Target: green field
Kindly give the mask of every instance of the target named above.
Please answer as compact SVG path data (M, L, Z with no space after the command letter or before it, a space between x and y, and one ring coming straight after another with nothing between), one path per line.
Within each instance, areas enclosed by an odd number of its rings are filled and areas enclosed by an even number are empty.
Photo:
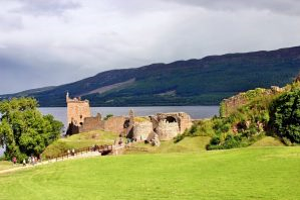
M194 199L239 199L243 200L248 199L289 199L294 200L300 198L300 147L257 147L222 151L214 151L194 153L181 153L111 156L71 160L0 175L0 199L154 199Z
M8 169L15 167L16 166L13 166L12 162L6 161L0 161L0 171Z

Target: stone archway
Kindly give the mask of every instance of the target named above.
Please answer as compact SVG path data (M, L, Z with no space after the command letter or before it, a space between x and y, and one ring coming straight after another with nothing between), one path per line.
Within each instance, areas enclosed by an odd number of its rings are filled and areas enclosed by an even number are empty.
M168 116L165 118L166 122L171 123L177 123L177 119L174 117L172 116Z

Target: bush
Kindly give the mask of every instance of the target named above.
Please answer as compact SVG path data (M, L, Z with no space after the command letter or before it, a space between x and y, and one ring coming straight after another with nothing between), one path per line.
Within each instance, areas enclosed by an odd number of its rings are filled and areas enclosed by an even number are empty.
M227 136L223 145L224 147L224 149L236 148L241 146L241 141L242 141L240 136L234 136L230 134L228 135Z
M220 143L220 138L217 136L215 136L211 139L210 144L213 145L219 145Z
M292 143L300 143L300 89L295 89L282 95L277 99L275 100L271 106L270 111L270 115L271 117L270 122L270 126L274 128L275 134L276 134L281 138L285 138L285 140L289 140Z
M179 142L185 138L185 134L179 134L181 135L177 135L174 139L174 143L178 143Z
M197 127L194 123L194 125L191 126L193 127L191 127L189 132L191 135L195 135L197 131Z

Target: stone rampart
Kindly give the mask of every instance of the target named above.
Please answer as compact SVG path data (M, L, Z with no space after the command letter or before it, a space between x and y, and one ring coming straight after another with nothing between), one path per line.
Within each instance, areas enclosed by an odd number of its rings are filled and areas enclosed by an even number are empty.
M114 133L118 135L124 133L124 124L126 120L126 117L122 116L113 116L104 121L104 129L105 131L109 131Z

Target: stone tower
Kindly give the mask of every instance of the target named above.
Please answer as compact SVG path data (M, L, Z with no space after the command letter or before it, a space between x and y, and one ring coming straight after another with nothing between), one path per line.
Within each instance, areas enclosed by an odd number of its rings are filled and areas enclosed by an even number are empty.
M66 96L67 110L67 117L68 123L69 125L72 121L75 126L80 126L83 124L84 120L84 118L89 117L91 117L91 114L89 102L88 100L80 100L80 98L76 98L72 99L69 97L69 93L68 92Z

